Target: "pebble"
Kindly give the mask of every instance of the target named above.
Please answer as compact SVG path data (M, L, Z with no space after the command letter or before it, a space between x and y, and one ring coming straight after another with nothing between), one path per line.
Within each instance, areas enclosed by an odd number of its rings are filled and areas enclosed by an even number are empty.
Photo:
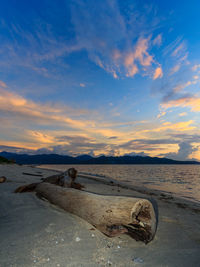
M112 265L112 262L108 260L108 262L107 260L108 265Z
M79 237L76 237L75 241L78 242L81 240Z
M138 257L139 258L133 258L132 260L136 263L143 263L143 259L142 259Z
M118 249L121 248L119 245L117 247Z
M94 237L96 235L93 234L90 236Z
M54 242L57 244L58 244L58 241Z

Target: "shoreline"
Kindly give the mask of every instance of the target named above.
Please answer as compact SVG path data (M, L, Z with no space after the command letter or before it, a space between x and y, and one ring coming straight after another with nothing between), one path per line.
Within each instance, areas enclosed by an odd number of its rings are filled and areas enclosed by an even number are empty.
M169 169L164 165L156 165L152 165L149 167L146 165L139 165L135 168L134 166L130 167L129 165L124 166L118 165L117 164L116 169L114 165L107 166L91 165L87 167L84 165L56 165L43 165L43 164L39 166L42 168L55 169L61 171L63 171L69 167L73 167L77 169L79 173L85 175L103 179L103 178L115 180L116 183L119 183L123 186L129 188L131 187L136 190L145 190L147 193L150 192L157 194L161 193L165 195L166 194L173 197L182 199L186 201L195 202L196 204L200 204L200 197L199 193L200 189L199 185L198 178L199 169L193 168L191 164L188 170L186 164L183 171L187 175L185 176L182 173L182 169L176 166L174 170L173 164ZM193 177L188 176L187 174L192 176Z
M80 172L78 175L78 177L89 179L108 185L111 185L118 186L125 189L132 190L139 193L150 196L158 198L161 200L166 201L173 204L174 201L176 201L176 204L180 206L182 205L189 208L194 209L195 209L200 212L200 203L198 200L186 198L187 197L182 197L175 195L175 193L165 191L161 190L148 188L140 186L134 186L109 177L97 175L98 174L88 174ZM61 173L61 171L54 169L43 168L42 165L37 165L36 168L39 168L45 170L51 170L58 173Z
M158 225L155 237L147 246L143 243L135 240L124 234L118 237L110 238L100 232L87 222L72 214L68 213L46 201L43 201L37 197L34 192L21 194L14 194L13 192L17 187L22 185L41 181L41 177L45 178L58 172L48 169L44 169L33 166L4 165L0 165L0 176L7 176L7 182L0 184L0 233L1 237L0 266L7 267L13 266L18 267L32 267L39 266L43 267L88 266L114 266L119 267L130 266L170 266L174 267L199 266L200 257L199 253L200 249L200 209L196 210L196 204L184 206L185 202L176 203L177 199L167 199L166 196L147 194L147 191L141 193L129 188L123 188L123 185L115 184L115 181L104 181L87 177L78 176L78 182L85 185L85 190L94 193L106 195L129 196L149 199L157 207Z

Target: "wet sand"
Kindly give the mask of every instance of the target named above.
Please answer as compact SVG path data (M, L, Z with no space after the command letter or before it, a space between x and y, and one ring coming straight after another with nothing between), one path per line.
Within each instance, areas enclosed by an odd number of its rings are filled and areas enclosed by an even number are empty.
M14 194L13 191L21 185L37 182L41 179L57 173L56 171L27 166L9 165L0 165L0 177L5 176L8 180L0 185L0 266L4 267L19 266L52 266L56 267L67 266L157 266L199 266L200 258L200 206L196 203L173 197L169 194L153 190L145 190L142 188L127 188L127 185L119 184L117 181L94 177L79 176L77 181L85 185L85 190L96 193L112 195L120 195L138 197L149 199L153 204L156 210L158 218L158 226L156 235L153 241L146 245L142 242L138 242L126 235L122 235L118 237L112 238L107 237L81 218L66 212L48 202L37 198L35 193Z

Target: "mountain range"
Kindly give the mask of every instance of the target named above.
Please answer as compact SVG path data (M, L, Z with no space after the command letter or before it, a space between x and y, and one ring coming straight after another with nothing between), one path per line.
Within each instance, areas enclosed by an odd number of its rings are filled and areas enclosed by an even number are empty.
M13 162L4 157L0 156L0 164L3 163L11 163Z
M200 164L200 162L194 161L182 161L174 160L166 158L151 157L147 156L131 156L127 155L115 157L113 156L105 156L93 157L89 155L82 155L74 157L65 155L51 154L40 154L36 155L20 154L7 152L3 151L4 152L0 152L0 156L1 156L9 160L13 160L18 164Z

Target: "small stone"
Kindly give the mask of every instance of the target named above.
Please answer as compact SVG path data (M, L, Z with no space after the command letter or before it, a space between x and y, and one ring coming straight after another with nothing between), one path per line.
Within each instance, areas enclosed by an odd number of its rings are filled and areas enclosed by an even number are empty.
M6 177L5 176L1 176L3 177L0 177L0 183L4 183L6 181Z
M112 263L109 259L107 262L109 266L113 264Z
M132 260L136 263L143 263L143 259L142 259L138 257L139 258L133 258Z
M50 258L47 258L47 261L50 261Z
M95 237L95 235L93 234L90 236Z
M55 265L58 267L60 267L60 264Z
M121 248L119 245L117 247L118 249Z
M62 237L61 241L64 242L64 239Z
M81 240L79 237L76 237L75 241L78 242Z
M58 244L58 241L54 242L57 244Z

